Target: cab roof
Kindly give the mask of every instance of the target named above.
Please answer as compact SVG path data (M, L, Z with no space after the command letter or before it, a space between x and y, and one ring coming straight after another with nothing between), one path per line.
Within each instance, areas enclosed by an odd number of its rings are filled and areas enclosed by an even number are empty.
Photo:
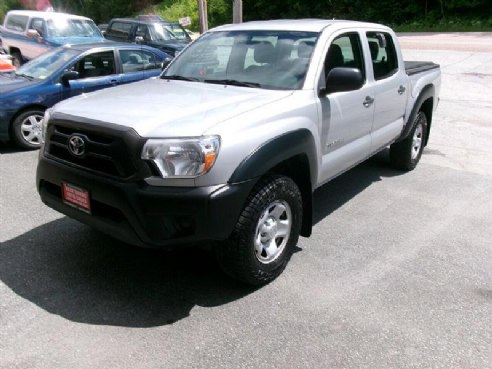
M350 27L387 29L389 28L379 24L347 20L308 19L283 19L279 20L255 21L236 24L232 24L216 27L210 31L224 31L259 30L282 31L293 31L316 32L320 32L328 27L345 28Z
M92 20L86 17L66 13L54 12L48 12L28 10L12 10L7 13L6 18L11 15L22 15L30 17L34 17L41 18L46 20L51 19L75 19Z

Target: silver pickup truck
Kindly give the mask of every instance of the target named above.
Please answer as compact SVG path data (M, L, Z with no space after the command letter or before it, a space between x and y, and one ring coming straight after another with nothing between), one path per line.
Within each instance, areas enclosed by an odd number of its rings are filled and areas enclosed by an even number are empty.
M401 170L413 170L418 163L428 139L440 87L439 65L427 62L404 62L396 36L392 30L381 25L348 21L314 20L310 19L255 22L223 26L209 31L185 49L158 78L88 94L65 101L48 110L44 120L45 145L41 148L37 173L37 187L42 200L50 207L126 242L149 247L166 247L213 240L219 263L226 273L246 283L260 285L270 282L282 272L291 257L299 236L310 236L312 226L312 192L328 181L389 146L392 163Z

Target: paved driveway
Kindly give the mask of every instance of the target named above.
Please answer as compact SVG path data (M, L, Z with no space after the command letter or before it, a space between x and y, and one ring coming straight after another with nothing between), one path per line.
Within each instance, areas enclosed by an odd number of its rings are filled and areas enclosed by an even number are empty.
M333 181L315 193L315 226L312 238L299 240L299 248L282 277L260 290L242 287L221 275L210 253L197 249L166 252L138 249L113 240L51 210L41 204L33 186L37 152L19 152L7 145L0 146L0 369L31 368L174 368L446 368L492 368L492 50L476 51L471 41L491 35L460 36L460 44L434 52L435 45L425 46L431 36L402 37L405 58L440 62L443 72L441 99L429 145L417 170L404 174L389 169L387 153L383 153Z

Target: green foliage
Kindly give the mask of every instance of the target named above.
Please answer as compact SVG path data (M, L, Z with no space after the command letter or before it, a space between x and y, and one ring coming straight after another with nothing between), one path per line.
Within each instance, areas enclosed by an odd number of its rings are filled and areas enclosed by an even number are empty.
M0 24L3 24L3 20L6 13L10 10L16 9L20 9L20 4L18 0L0 0Z
M396 26L398 30L412 29L418 31L428 30L483 31L491 29L492 0L486 0L313 0L243 0L243 20L300 18L350 19L375 22ZM198 10L197 0L103 0L51 0L53 7L58 10L87 16L99 23L108 22L111 18L133 16L139 14L155 13L170 21L176 21L180 18L190 16L192 23L189 29L198 30ZM232 22L232 0L208 0L208 16L210 28L223 24ZM9 9L21 9L18 0L0 0L0 20Z
M440 21L432 21L428 19L419 20L394 26L395 31L400 32L492 32L492 18L486 19L470 19L453 17L439 20Z
M159 15L167 20L176 21L180 18L188 16L192 19L192 24L188 28L195 31L198 30L199 23L198 12L198 4L197 0L166 0L154 6L152 12ZM232 0L208 0L207 8L209 28L211 28L223 24L232 22Z

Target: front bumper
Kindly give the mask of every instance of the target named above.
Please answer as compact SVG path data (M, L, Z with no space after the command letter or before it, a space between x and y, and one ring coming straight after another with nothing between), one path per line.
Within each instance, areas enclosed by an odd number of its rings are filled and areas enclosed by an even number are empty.
M44 156L41 149L36 178L37 188L43 202L50 207L70 217L80 221L125 242L148 247L168 247L184 243L192 243L205 240L223 240L229 236L238 219L247 197L256 181L252 180L236 184L227 184L205 187L166 187L150 186L142 180L136 181L125 181L97 175ZM62 201L61 182L66 182L89 191L92 213L88 214L67 205Z

